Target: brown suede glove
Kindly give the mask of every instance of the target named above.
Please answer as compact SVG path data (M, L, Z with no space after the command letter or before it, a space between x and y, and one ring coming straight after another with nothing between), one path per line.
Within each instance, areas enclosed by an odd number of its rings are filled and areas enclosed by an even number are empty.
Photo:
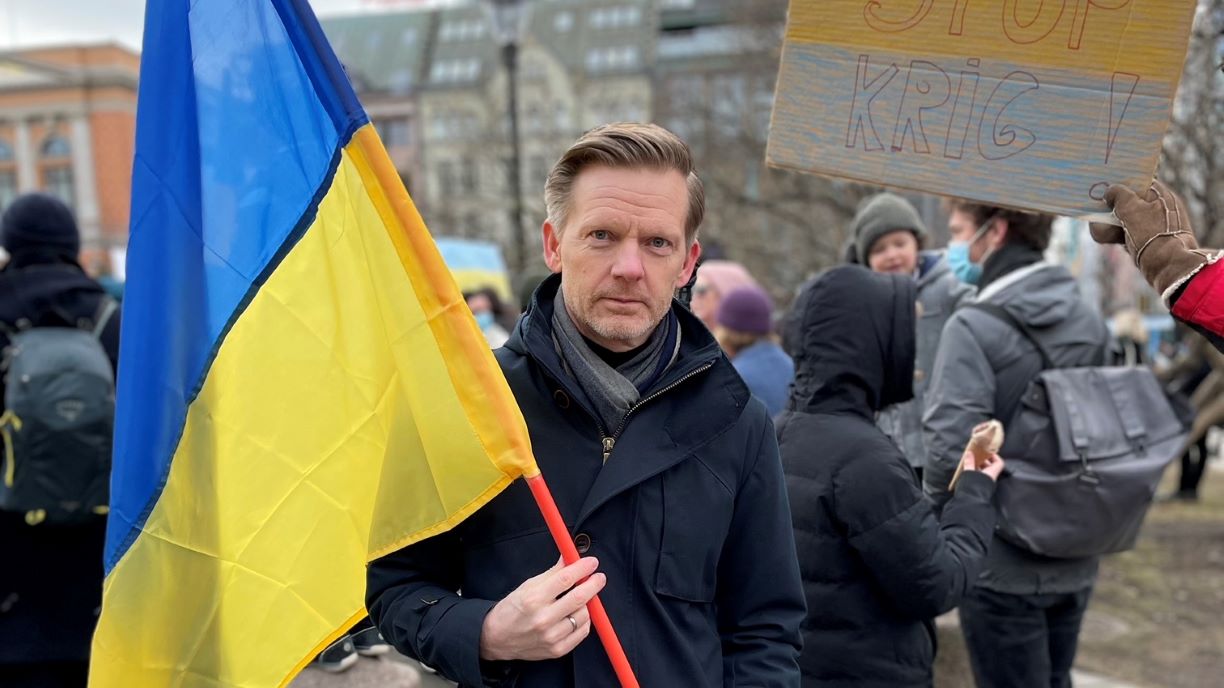
M1113 209L1123 227L1092 223L1090 230L1093 239L1102 244L1124 244L1145 278L1161 295L1166 304L1179 288L1204 266L1216 258L1216 253L1199 248L1189 221L1184 202L1161 181L1156 181L1142 198L1124 185L1113 185L1106 191L1105 200Z

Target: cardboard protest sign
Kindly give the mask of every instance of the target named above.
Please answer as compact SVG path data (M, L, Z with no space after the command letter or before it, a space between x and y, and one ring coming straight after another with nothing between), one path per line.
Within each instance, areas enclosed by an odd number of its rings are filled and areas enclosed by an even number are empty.
M775 166L1077 217L1106 211L1102 194L1111 182L1146 187L1152 180L1185 56L1196 0L792 0L767 152L768 163Z

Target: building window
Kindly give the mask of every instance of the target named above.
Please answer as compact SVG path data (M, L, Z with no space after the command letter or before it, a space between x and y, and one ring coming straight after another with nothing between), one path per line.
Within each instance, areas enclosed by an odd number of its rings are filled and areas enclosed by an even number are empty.
M585 60L587 70L591 72L618 71L630 70L636 68L640 63L640 53L637 46L621 46L617 47L594 48L588 51Z
M74 205L75 195L73 173L69 166L56 165L43 168L43 189L48 193L58 198L71 207Z
M7 142L0 141L0 213L5 210L17 196L17 174L15 164L15 157L13 149Z
M457 20L444 22L439 31L439 40L444 42L455 41L474 41L484 37L486 28L485 23L479 20Z
M453 162L449 161L441 161L438 165L438 182L439 196L442 198L449 198L455 195L455 171Z
M617 6L593 9L588 18L588 22L591 27L597 29L628 27L639 24L641 20L641 11L639 7L632 5L627 6Z
M747 103L747 95L746 80L741 76L722 76L714 78L711 84L712 98L712 117L714 125L720 134L728 138L734 138L740 134Z
M390 147L404 147L411 145L411 130L409 121L405 118L389 118L374 121L376 128L385 146Z
M391 73L388 79L388 85L391 91L396 94L406 94L410 92L414 85L414 76L412 71L408 69L401 69Z
M71 207L75 206L75 192L71 156L71 146L65 138L57 135L53 135L45 140L41 148L41 173L42 189L48 193L57 197Z
M15 171L8 169L4 169L0 168L0 214L13 202L17 196L17 177Z
M462 161L462 187L465 193L473 194L477 192L478 188L478 179L475 161L471 158L464 158Z
M429 138L436 141L445 140L448 136L448 129L447 120L444 115L440 114L431 118L429 126Z
M538 134L544 130L544 118L540 106L533 104L528 106L525 116L525 133L532 134Z
M540 59L525 59L520 62L518 73L518 77L521 82L535 82L544 81L547 76L545 63Z
M752 126L754 135L759 139L763 140L767 138L772 114L774 95L772 84L762 83L753 96L754 105Z
M563 11L557 13L554 17L553 24L554 30L559 33L564 33L569 31L573 28L574 22L573 12L567 11Z
M480 59L475 58L469 59L443 60L434 63L431 68L430 80L435 83L471 82L479 76L481 65Z
M483 226L479 214L472 212L468 212L465 216L463 223L463 227L461 231L461 236L479 238L483 238Z
M45 141L42 147L42 158L71 158L71 147L67 140L60 136L52 136Z
M547 158L543 155L533 155L530 159L530 179L528 183L528 188L542 189L546 181L551 168Z

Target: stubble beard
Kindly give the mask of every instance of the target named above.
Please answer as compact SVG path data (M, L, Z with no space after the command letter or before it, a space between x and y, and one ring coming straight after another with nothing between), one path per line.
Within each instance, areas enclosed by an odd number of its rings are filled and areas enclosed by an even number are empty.
M639 325L628 322L626 317L610 316L606 318L600 318L594 315L599 299L590 297L587 308L579 310L571 300L571 296L567 292L564 296L564 301L572 319L581 324L582 328L594 333L606 341L627 342L645 339L655 330L665 315L665 311L656 313L653 304L646 303L649 313L646 322Z

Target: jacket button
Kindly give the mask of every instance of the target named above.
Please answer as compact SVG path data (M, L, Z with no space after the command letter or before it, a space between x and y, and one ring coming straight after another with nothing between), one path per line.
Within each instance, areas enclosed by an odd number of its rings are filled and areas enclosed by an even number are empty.
M589 535L585 533L580 533L575 536L574 542L577 550L580 555L585 555L590 549L592 541Z
M553 395L554 399L558 406L563 409L568 409L570 405L570 400L567 394L558 388Z

